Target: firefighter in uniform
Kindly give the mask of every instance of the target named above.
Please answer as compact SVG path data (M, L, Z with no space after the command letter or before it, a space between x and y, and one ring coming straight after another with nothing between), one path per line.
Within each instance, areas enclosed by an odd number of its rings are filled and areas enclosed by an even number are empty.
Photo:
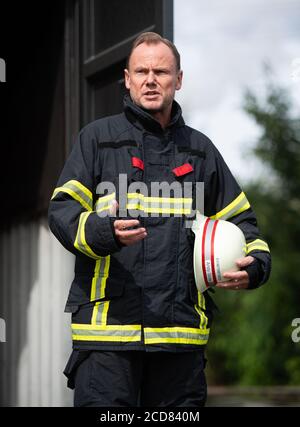
M51 230L64 247L76 255L75 272L65 310L72 313L73 350L65 370L69 387L75 388L75 406L203 406L206 400L205 361L204 350L208 340L215 305L208 291L202 294L197 291L193 271L193 234L186 222L196 203L196 183L204 181L204 214L209 217L231 221L243 230L247 243L247 255L237 262L241 271L225 274L229 281L216 285L226 289L255 288L266 282L270 272L270 255L267 243L260 237L255 215L248 201L213 143L203 134L185 125L180 107L174 99L175 91L180 89L182 81L179 55L175 45L154 33L143 33L134 42L125 73L125 83L130 94L124 97L124 113L94 121L82 129L61 174L49 206L49 224ZM162 197L160 192L153 194L152 183L180 184L180 188L191 188L190 192Z

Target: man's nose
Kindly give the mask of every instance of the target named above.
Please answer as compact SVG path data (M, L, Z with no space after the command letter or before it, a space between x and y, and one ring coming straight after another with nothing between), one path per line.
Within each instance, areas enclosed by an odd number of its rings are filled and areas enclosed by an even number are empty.
M150 71L147 75L147 79L146 83L149 85L155 84L155 75L153 71Z

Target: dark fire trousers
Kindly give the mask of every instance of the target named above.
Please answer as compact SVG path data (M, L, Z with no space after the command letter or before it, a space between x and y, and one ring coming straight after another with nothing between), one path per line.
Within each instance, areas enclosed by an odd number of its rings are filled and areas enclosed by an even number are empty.
M206 360L202 351L195 351L175 353L167 352L123 351L78 351L74 350L64 372L68 379L68 387L75 388L74 401L74 406L109 407L200 407L205 405L207 389L204 371Z

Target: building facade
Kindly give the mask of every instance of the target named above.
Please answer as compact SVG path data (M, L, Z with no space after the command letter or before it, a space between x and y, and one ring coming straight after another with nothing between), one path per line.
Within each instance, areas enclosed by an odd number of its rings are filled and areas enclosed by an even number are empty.
M121 112L124 92L123 71L132 42L139 33L145 31L155 31L168 38L173 38L173 0L129 0L125 2L118 0L56 0L49 2L34 2L18 5L18 14L9 6L2 13L8 23L6 31L6 48L0 54L6 61L6 86L1 86L2 153L3 163L1 170L3 184L0 237L0 317L5 323L5 342L0 342L0 406L72 406L72 392L66 388L66 381L62 372L71 351L71 335L69 325L69 314L64 314L64 307L73 274L74 258L58 242L49 231L47 223L47 213L48 203L63 165L80 128L94 119Z

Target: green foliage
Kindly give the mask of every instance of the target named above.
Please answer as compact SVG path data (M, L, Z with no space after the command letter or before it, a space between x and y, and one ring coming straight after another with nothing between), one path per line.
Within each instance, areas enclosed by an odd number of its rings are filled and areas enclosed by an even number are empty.
M292 319L300 317L300 276L299 272L300 258L300 120L291 117L291 103L285 91L269 84L265 101L260 103L252 93L247 93L245 100L245 109L261 128L262 132L253 153L261 160L272 175L272 179L266 178L263 182L252 181L245 190L248 198L256 213L262 234L270 246L272 257L272 273L268 283L257 290L242 292L229 292L217 290L215 299L220 308L221 313L216 316L212 337L208 347L209 370L208 375L210 383L250 385L300 384L300 343L294 343L291 338L292 328Z

